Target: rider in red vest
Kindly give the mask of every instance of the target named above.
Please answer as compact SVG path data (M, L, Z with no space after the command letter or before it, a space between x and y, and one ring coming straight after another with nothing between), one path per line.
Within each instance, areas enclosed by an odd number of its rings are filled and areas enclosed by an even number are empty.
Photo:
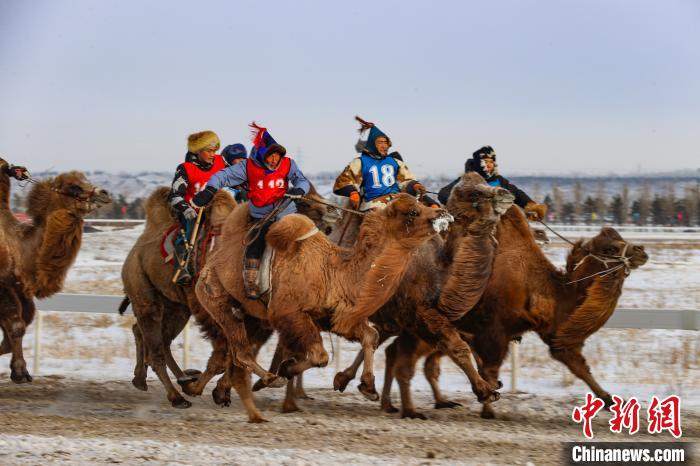
M212 177L204 190L195 195L192 202L196 206L203 206L209 203L217 191L224 187L241 187L247 191L250 214L254 222L261 222L259 233L256 238L246 249L244 265L244 281L248 297L254 299L260 296L257 284L257 274L265 245L265 236L271 224L283 216L296 212L296 205L284 197L285 194L300 196L306 194L310 188L310 184L293 160L286 156L286 149L280 145L271 137L266 128L260 127L252 123L254 138L250 157L246 161L222 170ZM269 214L278 207L282 209L270 219Z
M216 154L221 144L218 137L213 131L203 131L192 134L188 137L188 150L184 162L178 165L171 189L169 199L172 206L176 211L181 225L183 234L179 235L175 245L178 268L181 260L186 257L184 248L185 242L185 236L189 240L198 212L191 202L193 197L204 188L213 174L225 168L227 164L221 155ZM181 285L191 285L192 275L188 262L181 269L177 283Z

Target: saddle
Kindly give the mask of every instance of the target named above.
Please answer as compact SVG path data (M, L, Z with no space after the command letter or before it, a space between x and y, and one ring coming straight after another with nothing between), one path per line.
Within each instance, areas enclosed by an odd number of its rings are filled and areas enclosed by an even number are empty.
M216 239L221 233L221 225L214 225L202 224L190 258L190 263L193 268L193 278L196 279L205 262L207 254L215 247ZM180 224L176 223L169 227L163 234L160 245L160 251L165 263L169 263L175 267L175 242L181 230Z

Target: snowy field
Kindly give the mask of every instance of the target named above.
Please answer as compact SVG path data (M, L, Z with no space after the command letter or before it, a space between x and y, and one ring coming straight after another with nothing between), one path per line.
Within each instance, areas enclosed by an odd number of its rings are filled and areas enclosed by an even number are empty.
M419 366L413 385L417 408L429 417L428 421L399 420L397 415L385 414L357 393L354 382L343 395L332 391L332 379L337 367L350 363L358 347L344 341L340 355L331 353L331 342L326 336L326 347L334 358L326 369L309 371L304 381L313 400L300 401L303 413L280 414L283 390L268 389L256 394L257 404L270 424L247 425L245 413L235 396L231 408L216 408L209 393L213 385L184 412L170 407L159 381L149 373L149 392L140 392L131 386L134 356L132 315L44 313L40 373L32 371L33 325L25 338L25 355L35 382L20 387L9 382L9 356L0 357L0 410L4 421L0 428L0 464L73 464L77 463L174 464L478 464L560 464L552 443L582 439L580 427L570 420L572 407L581 404L587 387L550 357L535 335L526 335L520 347L519 392L509 392L510 362L502 368L503 397L495 406L499 419L485 422L478 417L479 406L470 391L466 378L444 359L441 385L449 398L465 405L455 410L432 410L432 395ZM684 440L697 442L700 437L700 339L695 331L604 329L589 339L584 352L595 376L605 389L626 399L636 395L645 409L650 396L682 395ZM700 243L667 239L634 239L646 247L651 260L628 278L619 306L629 308L696 309L700 306ZM67 279L65 292L121 295L120 269L125 256L143 227L87 234L78 258ZM210 347L193 326L190 330L189 367L204 368ZM606 427L611 414L603 413L593 422L597 440L624 440L629 437L611 434ZM563 265L567 249L563 242L553 242L544 249L554 264ZM382 386L383 353L380 349L376 362L377 385ZM670 440L670 435L636 434L635 440ZM173 343L174 356L182 361L182 340ZM270 359L273 345L265 347L261 359L265 365ZM397 388L393 399L398 406Z

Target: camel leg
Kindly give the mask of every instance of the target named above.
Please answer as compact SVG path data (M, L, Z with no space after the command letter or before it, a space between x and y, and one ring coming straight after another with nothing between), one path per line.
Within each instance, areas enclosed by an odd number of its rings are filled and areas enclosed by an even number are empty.
M397 353L393 371L399 384L401 399L401 417L415 419L427 419L425 415L415 410L411 395L410 386L411 380L415 373L415 367L420 355L418 351L416 338L407 334L401 334L397 338L395 342L397 346Z
M375 380L373 368L374 366L374 354L379 342L379 335L375 328L366 321L357 325L354 329L350 339L358 339L362 347L363 355L363 370L361 378L361 382L357 389L370 401L379 401L379 396L375 387Z
M437 409L454 408L462 406L460 403L454 402L449 400L444 397L439 387L440 367L440 360L443 355L440 351L434 351L426 357L424 365L424 374L430 385L434 395L435 403L434 407Z
M395 366L398 353L398 345L396 341L393 341L385 350L385 372L384 383L381 398L381 409L387 413L396 413L400 411L391 403L391 392L394 376L394 366Z
M305 392L303 384L303 372L295 378L295 383L294 394L297 399L313 400L314 398L310 396Z
M212 352L209 357L205 371L194 380L178 381L183 391L187 394L193 396L200 396L208 382L215 376L224 372L226 368L232 365L227 342L222 338L212 340ZM219 384L217 384L217 393L212 395L216 403L221 406L229 406L230 402L230 391L227 393L222 393L219 389Z
M277 373L282 362L286 359L284 356L285 350L283 346L278 342L275 349L269 368L269 373ZM256 392L267 386L262 382L262 379L258 379L253 386L252 390Z
M218 406L227 407L231 405L231 388L234 384L234 376L235 378L234 370L235 366L230 363L230 359L226 359L227 368L224 372L224 376L220 377L212 393L213 400Z
M166 390L168 399L175 408L189 408L192 404L184 398L178 391L172 383L168 375L165 360L165 356L162 327L163 306L155 303L143 303L132 300L132 309L136 317L146 350L147 362L157 375Z
M134 370L134 377L132 380L132 384L138 389L144 391L148 391L148 386L146 381L147 373L147 365L145 361L145 347L143 343L143 338L137 323L132 326L132 333L134 334L136 350L136 362Z
M481 361L480 372L481 376L490 383L495 384L500 384L499 379L500 369L507 355L509 341L505 338L501 340L495 341L491 338L486 336L479 336L474 341L474 350L478 358L476 359ZM491 419L495 418L495 413L492 406L492 402L488 401L483 403L480 415L483 419ZM493 333L488 332L484 332L483 335L493 335Z
M355 378L358 370L364 359L364 354L363 350L360 350L352 364L344 370L336 374L334 378L334 390L343 392L351 380ZM387 332L379 331L379 340L377 346L379 346L385 342L391 335Z
M23 302L15 289L5 288L0 296L0 308L3 312L0 316L0 326L2 327L4 336L9 345L12 355L10 364L11 372L11 380L18 384L31 382L32 378L28 373L23 355L22 341L26 330L27 325L22 317L23 312L22 308ZM29 301L28 305L34 305Z
M11 345L9 337L7 333L4 329L5 328L1 328L3 335L3 339L1 343L0 341L0 355L3 355L8 353L12 350Z
M250 352L250 345L243 319L233 315L233 300L220 282L213 269L205 268L199 280L198 289L201 294L199 302L195 304L191 302L191 307L195 306L203 308L219 326L227 339L234 363L239 366L251 371L263 379L264 386L281 387L286 385L286 380L267 371L259 365ZM201 311L193 309L193 313ZM240 314L240 310L235 311Z
M364 359L364 353L361 349L357 354L353 362L349 367L335 375L333 384L334 386L334 390L342 392L346 389L349 382L355 378L356 374Z
M189 320L191 314L188 308L172 303L170 308L170 312L164 323L163 328L164 351L166 364L167 366L178 381L191 380L192 378L181 369L175 360L172 354L171 347L172 342L182 331Z
M294 379L289 379L286 390L285 399L283 403L282 412L285 413L290 413L294 412L301 411L296 402L294 390L294 384L295 380Z
M247 412L250 423L256 423L267 422L262 416L255 406L253 399L253 394L251 388L251 372L235 365L232 368L232 383Z
M280 342L288 351L300 359L289 359L281 363L278 374L289 379L312 367L325 367L328 363L329 357L323 346L323 342L318 327L308 314L299 309L287 309L283 312L276 312L277 307L271 303L268 312L272 326L279 332Z
M582 352L582 345L576 347L559 349L550 348L550 353L553 358L565 364L570 371L577 377L584 381L588 385L598 398L602 399L605 403L605 406L609 408L613 403L611 395L600 386L593 376Z
M467 376L471 384L472 390L480 402L497 401L501 395L496 391L500 387L498 383L490 383L482 378L472 362L472 352L469 345L457 331L447 318L434 309L419 309L417 313L424 326L422 331L429 335L428 341L436 341L438 348L453 360Z

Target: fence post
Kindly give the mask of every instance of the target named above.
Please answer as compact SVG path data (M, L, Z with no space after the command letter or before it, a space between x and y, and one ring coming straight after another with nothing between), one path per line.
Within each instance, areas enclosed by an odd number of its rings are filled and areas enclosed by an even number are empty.
M33 365L32 370L35 377L39 374L40 363L41 341L43 315L42 311L37 310L36 314L34 342L34 346Z
M519 349L519 345L512 341L508 344L510 345L511 363L511 387L510 392L517 392L517 382L519 367L519 355L518 353Z
M189 337L189 333L190 319L188 321L183 329L183 353L182 357L183 365L183 369L187 369L189 366L189 348L190 344Z

